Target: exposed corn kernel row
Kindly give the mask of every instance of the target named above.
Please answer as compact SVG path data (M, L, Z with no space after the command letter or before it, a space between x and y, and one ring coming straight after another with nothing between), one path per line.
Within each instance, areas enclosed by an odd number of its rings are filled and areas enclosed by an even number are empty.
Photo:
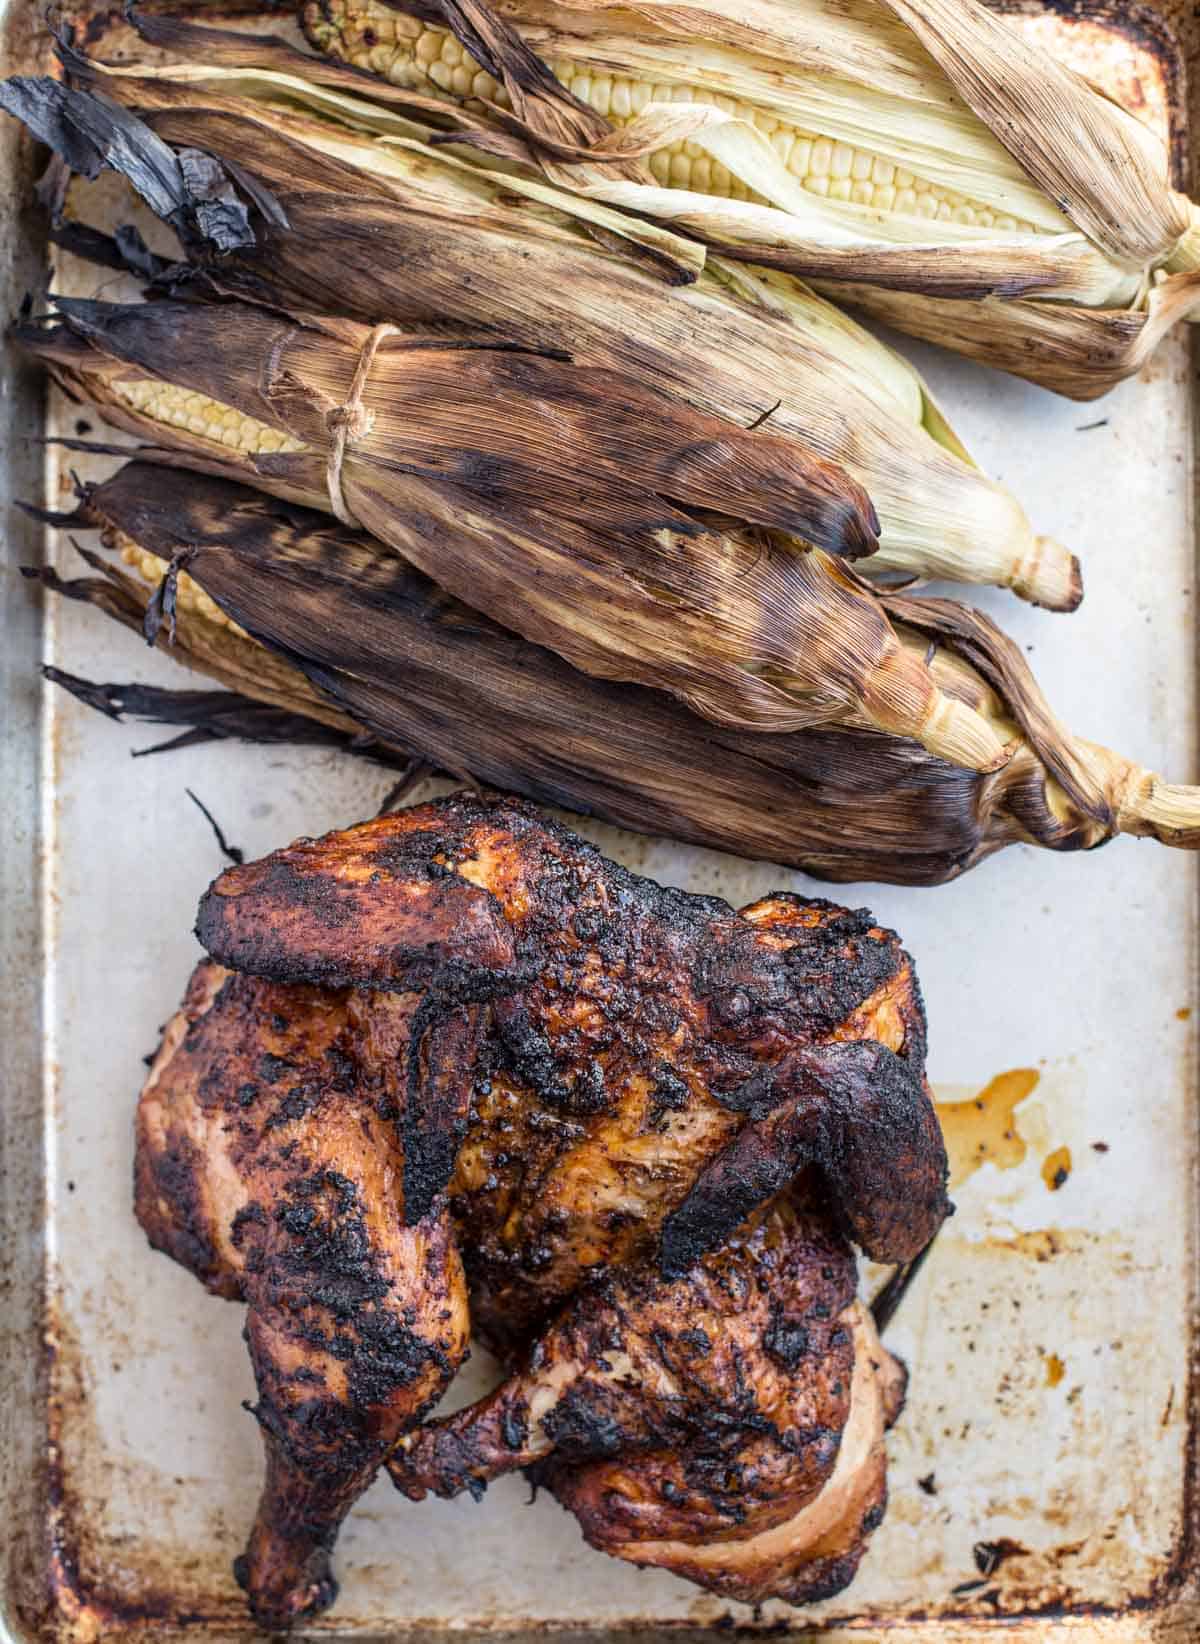
M249 638L244 629L230 618L202 587L184 570L178 574L176 593L176 609L178 613L195 616L245 638ZM168 565L166 561L144 549L124 533L112 533L111 546L117 550L122 561L129 567L151 588L156 588L166 575Z
M593 73L569 59L549 59L549 66L567 90L621 128L652 103L703 103L748 118L766 136L793 177L812 194L913 218L1033 232L1033 226L975 203L963 195L935 185L868 150L804 131L770 114L699 87L643 82L620 76ZM506 90L491 76L478 67L450 31L364 0L308 0L304 23L310 39L322 50L404 87L468 103L511 106ZM648 157L649 168L660 184L731 199L767 202L689 140L667 146Z
M256 700L299 713L352 732L362 729L330 705L295 666L276 656L227 615L185 571L178 576L176 605L179 639L188 665L198 667L231 690L242 691ZM102 533L104 542L152 589L158 585L167 571L167 562L142 548L131 537L110 527Z
M116 380L110 387L118 398L140 414L247 454L298 452L306 449L303 443L272 428L268 425L204 395L153 379Z

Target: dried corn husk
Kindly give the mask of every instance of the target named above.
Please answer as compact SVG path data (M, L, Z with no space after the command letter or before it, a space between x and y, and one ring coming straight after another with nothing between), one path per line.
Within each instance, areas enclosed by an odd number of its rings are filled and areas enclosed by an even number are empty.
M259 253L222 266L222 284L280 303L365 319L480 324L521 343L565 348L582 363L618 368L747 427L769 412L771 432L801 440L865 485L880 516L880 546L864 573L999 584L1052 609L1072 609L1082 593L1077 559L1049 538L1036 536L1016 499L977 470L912 366L789 275L748 269L713 257L693 284L670 290L660 274L677 277L684 264L665 243L642 245L633 229L616 239L619 213L600 223L573 215L580 202L544 186L489 174L411 136L370 137L299 117L294 74L207 64L175 82L176 65L153 77L140 70L110 77L108 88L142 110L154 133L181 153L194 147L252 174L286 219L287 231L263 223ZM234 85L282 100L287 81L290 113L258 109L213 87ZM216 31L186 30L215 38L209 54L244 56L250 48ZM205 81L206 107L174 106L193 99L192 75ZM338 87L340 121L361 107ZM71 96L51 81L55 110ZM276 63L279 51L254 46Z
M955 877L1005 844L1024 840L1060 850L1086 849L1123 831L1193 848L1200 844L1200 790L1169 787L1129 761L1071 736L1051 715L1019 651L986 618L948 601L902 598L889 601L906 649L922 655L933 645L939 683L1017 743L1013 758L997 773L972 773L946 763L911 742L850 726L765 736L706 723L659 692L589 678L447 597L411 566L364 535L227 482L132 464L86 495L67 526L101 528L108 547L126 556L135 544L142 572L160 580L179 560L228 618L262 642L294 681L288 701L306 689L388 747L422 750L443 770L627 826L804 869L831 878L931 884ZM187 664L213 673L211 643L196 644L199 606L180 600L178 650ZM238 668L237 685L263 701L277 700L276 677L249 664ZM109 583L72 584L82 597L109 608ZM136 609L150 601L151 586L142 584Z
M618 376L531 354L416 336L385 338L350 321L296 321L247 305L112 305L62 300L63 322L49 332L25 327L18 338L112 422L153 438L172 460L240 478L311 506L337 506L459 597L596 676L658 685L714 721L779 731L851 717L917 739L965 766L990 769L1007 758L1005 743L980 716L939 691L922 660L901 648L874 593L834 555L870 548L870 504L837 472L813 459L800 464L794 443L720 424ZM802 550L779 533L799 531L830 548ZM339 433L345 438L340 470L333 472Z
M998 304L991 330L1011 311L1022 340L975 338L972 353L1064 393L1092 397L1138 368L1155 335L1148 304L1156 278L1190 274L1197 266L1200 241L1193 204L1171 186L1167 150L1154 134L976 0L754 0L731 10L722 0L503 0L495 13L481 0L445 0L410 15L384 0L307 0L302 15L316 47L429 94L486 108L488 77L505 109L505 130L471 136L497 153L537 155L548 176L597 200L652 216L729 254L790 269L815 280L853 283L857 301L921 335L939 335L929 300ZM872 161L856 195L854 164L845 179L801 174L783 151L788 143L825 145ZM1084 330L1052 332L1042 300L1097 313L1098 360ZM687 164L657 165L656 155L703 155L708 193L692 185ZM1166 306L1177 315L1193 313L1199 300L1190 284L1169 289ZM564 109L584 109L586 137L563 142ZM1127 346L1115 351L1105 312L1121 315ZM534 52L552 66L558 79L549 85L528 69ZM486 69L485 81L465 80L442 57ZM530 139L523 149L510 133L516 116ZM906 188L874 181L899 171ZM967 327L961 323L945 335L952 347ZM644 163L640 179L627 175L630 163Z

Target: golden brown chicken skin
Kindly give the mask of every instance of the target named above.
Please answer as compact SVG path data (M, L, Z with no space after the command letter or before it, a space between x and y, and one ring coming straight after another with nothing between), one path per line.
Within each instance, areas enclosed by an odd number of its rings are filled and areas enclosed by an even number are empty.
M522 1369L476 1405L426 1425L402 1440L387 1463L395 1482L407 1495L481 1493L491 1478L523 1466L574 1512L591 1544L637 1563L663 1565L728 1596L752 1600L773 1596L801 1602L836 1591L852 1577L885 1501L883 1425L898 1409L901 1373L874 1336L870 1318L855 1299L856 1269L850 1248L815 1205L802 1210L792 1191L759 1210L719 1251L703 1256L684 1276L668 1281L651 1267L614 1272L580 1292L534 1346Z
M403 1161L396 1122L404 1098L411 1023L421 1004L413 995L359 996L263 982L204 962L195 971L183 1006L168 1025L137 1110L136 1213L151 1242L193 1272L215 1293L248 1303L246 1335L258 1385L257 1415L266 1453L266 1481L249 1544L234 1568L260 1625L280 1630L324 1608L337 1595L329 1557L341 1521L398 1436L436 1403L465 1355L468 1326L465 1283L444 1203L411 1227L403 1218ZM452 1057L451 1038L468 1030L462 1017L443 1025L442 1052Z
M780 1521L761 1529L751 1517L735 1532L710 1536L699 1524L659 1530L656 1506L697 1466L695 1453L638 1454L597 1461L578 1468L552 1457L542 1477L565 1507L575 1514L590 1545L635 1564L662 1568L728 1598L755 1604L774 1597L801 1606L834 1596L853 1580L872 1534L882 1521L887 1501L884 1433L902 1407L906 1377L902 1368L880 1345L869 1310L856 1301L837 1317L854 1344L848 1413L832 1471L817 1492Z
M419 1214L448 1183L456 1223L471 1230L466 1251L475 1327L501 1352L517 1352L587 1277L657 1256L667 1272L683 1272L806 1166L817 1165L846 1230L877 1260L907 1261L926 1244L947 1212L944 1147L923 1078L924 1022L911 964L895 937L861 913L781 894L736 914L724 901L673 890L632 874L521 802L458 795L288 848L220 875L201 904L197 935L220 962L284 982L421 993L421 1035L468 1004L479 1007L474 1047L447 1069L430 1040L424 1076L437 1076L437 1100L409 1099L404 1111L405 1191L410 1214Z

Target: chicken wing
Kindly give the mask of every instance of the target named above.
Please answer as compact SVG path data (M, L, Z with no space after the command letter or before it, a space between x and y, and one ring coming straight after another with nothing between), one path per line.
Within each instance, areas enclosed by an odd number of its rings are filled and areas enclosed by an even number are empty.
M261 981L203 962L194 974L183 1006L167 1027L139 1102L135 1175L136 1213L151 1242L193 1272L216 1294L248 1303L247 1336L258 1388L257 1416L266 1452L266 1482L248 1547L234 1567L260 1625L281 1629L326 1607L337 1594L329 1557L341 1521L400 1434L432 1407L461 1363L468 1339L465 1282L443 1200L412 1226L403 1217L403 1157L395 1121L406 1098L410 1049L421 1004L415 995L360 996ZM453 1066L456 1042L470 1046L477 1031L468 1011L437 1023L437 1059Z
M702 1257L679 1278L666 1279L649 1267L610 1274L581 1292L534 1346L524 1367L486 1399L403 1438L387 1462L396 1485L411 1497L481 1493L491 1478L524 1466L575 1514L590 1544L634 1562L665 1566L715 1591L750 1601L772 1596L803 1602L837 1591L851 1579L886 1501L882 1427L898 1411L902 1373L877 1342L869 1315L855 1299L856 1269L850 1249L815 1206L801 1210L793 1192L760 1209L720 1250Z
M658 1255L669 1272L687 1266L783 1184L776 1154L790 1175L816 1164L844 1223L875 1259L905 1261L922 1249L947 1213L944 1147L923 1078L924 1020L911 963L896 939L864 913L780 894L737 913L723 901L662 887L606 860L594 848L518 802L458 795L288 848L220 875L201 903L197 934L216 960L278 981L422 994L422 1009L434 1023L475 1004L478 1037L448 1070L431 1046L424 1075L439 1080L437 1100L409 1099L403 1122L407 1214L420 1216L447 1183L456 1224L471 1231L465 1249L475 1327L502 1353L516 1354L588 1277Z

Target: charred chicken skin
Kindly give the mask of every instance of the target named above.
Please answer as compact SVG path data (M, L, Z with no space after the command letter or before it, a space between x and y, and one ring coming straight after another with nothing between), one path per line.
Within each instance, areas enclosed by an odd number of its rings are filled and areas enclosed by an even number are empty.
M420 994L402 1128L407 1215L421 1217L445 1187L465 1241L474 1328L502 1353L518 1352L590 1275L655 1258L667 1275L683 1273L808 1165L818 1167L844 1230L875 1260L905 1262L924 1247L947 1213L945 1148L923 1078L924 1019L911 963L895 938L862 913L779 894L737 913L721 900L662 887L608 861L594 848L518 802L455 796L291 847L221 875L202 901L197 934L217 961L279 982ZM478 1008L474 1046L449 1065L436 1049L437 1026L471 1004Z
M852 1577L885 1503L884 1427L899 1411L904 1374L876 1339L870 1315L856 1299L856 1271L851 1251L819 1208L800 1209L790 1191L755 1213L720 1250L705 1255L677 1279L666 1279L651 1267L617 1271L584 1289L536 1342L524 1367L487 1398L402 1440L387 1464L398 1487L411 1497L480 1493L492 1477L525 1466L575 1514L590 1544L641 1565L661 1565L723 1595L752 1602L773 1596L806 1603L841 1589Z
M401 1215L403 1170L395 1118L405 1085L393 1072L403 1065L416 998L394 995L379 998L273 985L205 962L194 973L183 1006L168 1025L138 1105L135 1210L151 1242L195 1274L212 1292L248 1303L246 1336L259 1389L256 1410L266 1453L266 1481L249 1545L235 1568L261 1626L279 1630L326 1607L336 1595L329 1556L341 1519L372 1478L395 1438L436 1403L464 1357L469 1322L462 1268L444 1206L410 1226Z
M924 1018L910 962L895 938L862 913L779 894L741 911L634 876L521 803L457 796L289 848L221 875L202 900L197 932L209 952L163 1039L139 1104L137 1213L150 1238L218 1294L246 1301L268 1478L239 1576L259 1622L278 1629L319 1612L334 1596L329 1554L343 1515L389 1456L406 1489L477 1487L503 1468L533 1463L594 1544L640 1563L659 1563L732 1596L811 1594L849 1579L882 1502L881 1424L895 1377L854 1297L846 1234L880 1261L909 1261L947 1214L945 1150L923 1078ZM468 1285L474 1329L516 1367L516 1379L460 1425L417 1431L466 1353ZM571 1438L572 1411L611 1404L612 1447L591 1448ZM684 1319L703 1314L710 1349L689 1359ZM523 1433L494 1422L524 1403L533 1413ZM593 1363L587 1342L620 1343Z

